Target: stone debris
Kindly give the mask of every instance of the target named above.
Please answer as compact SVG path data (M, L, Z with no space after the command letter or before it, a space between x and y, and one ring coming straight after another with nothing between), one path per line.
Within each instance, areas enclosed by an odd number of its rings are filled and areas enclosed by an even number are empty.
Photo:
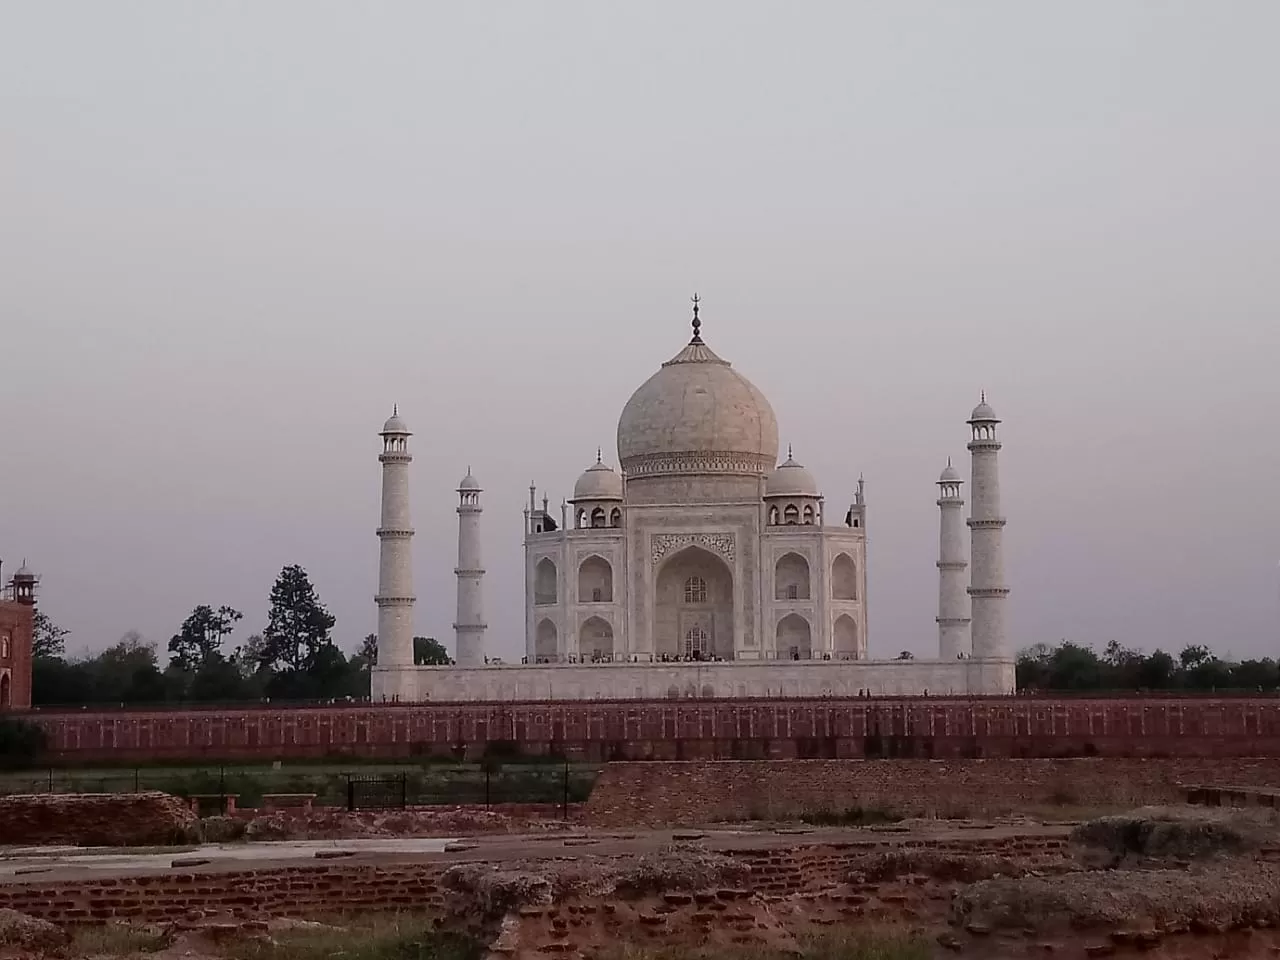
M17 947L26 950L51 950L61 947L70 940L66 933L54 923L29 916L14 910L5 908L0 910L0 945L7 947Z
M1136 928L1151 932L1220 931L1271 926L1280 921L1280 866L1241 860L1193 872L1181 870L1113 870L1066 873L1055 877L990 880L979 882L960 891L953 902L953 916L956 923L981 922L995 929L1069 930L1074 929L1131 930Z
M1072 841L1084 847L1100 850L1116 858L1131 857L1191 859L1225 854L1234 856L1257 850L1280 839L1273 810L1219 810L1189 806L1170 808L1142 808L1123 815L1103 817L1077 825L1070 834Z
M314 840L395 837L446 837L551 831L558 833L567 829L567 822L531 816L524 817L472 807L442 806L407 810L350 812L331 808L314 808L309 811L280 810L252 817L242 828L243 837L251 840Z

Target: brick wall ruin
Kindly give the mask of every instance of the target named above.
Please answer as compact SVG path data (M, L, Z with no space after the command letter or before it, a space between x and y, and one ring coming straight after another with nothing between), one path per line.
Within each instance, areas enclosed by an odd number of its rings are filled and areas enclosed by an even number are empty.
M724 761L609 764L602 770L582 815L595 824L686 824L759 819L786 819L815 814L839 814L854 809L885 811L904 816L997 816L1036 806L1110 807L1182 802L1179 784L1280 785L1280 759L1096 758L1091 759L832 761Z
M932 758L1105 756L1280 757L1280 698L1124 698L1060 699L1016 697L981 699L918 698L895 700L713 700L387 705L302 708L253 707L160 711L38 711L32 716L48 731L52 759L65 762L303 758L347 755L392 758L438 755L478 756L491 741L512 741L527 753L563 752L568 757L595 760L789 759L883 757Z
M473 896L448 889L441 881L446 870L464 858L453 858L430 861L279 865L244 870L196 869L51 883L36 877L0 884L0 907L59 923L85 923L111 920L141 922L179 921L193 915L249 919L263 917L332 917L335 913L418 910L442 915L450 908L476 909ZM752 887L776 895L818 889L840 881L857 857L884 845L875 841L724 851L750 869ZM1052 852L1064 846L1064 839L1008 837L992 841L967 840L933 845L943 851L1020 854Z
M198 821L186 802L165 793L148 792L133 794L115 794L17 795L0 797L0 845L68 844L82 846L139 846L184 843L199 839Z

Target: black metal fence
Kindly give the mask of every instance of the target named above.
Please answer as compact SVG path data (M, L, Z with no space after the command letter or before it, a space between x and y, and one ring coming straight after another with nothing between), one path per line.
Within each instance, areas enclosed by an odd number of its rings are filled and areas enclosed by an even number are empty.
M226 804L226 796L234 797L238 807L258 807L265 794L315 794L315 805L349 809L391 809L425 805L569 804L585 800L594 782L597 767L562 763L510 764L455 764L373 769L298 766L278 768L208 767L172 768L133 768L86 771L50 769L0 773L0 795L63 793L130 793L160 791L199 802L202 813Z
M384 809L447 804L491 807L500 804L556 804L566 808L571 803L585 801L594 780L595 771L572 768L569 764L543 765L532 768L482 767L476 776L446 783L405 772L386 774L346 774L347 810Z

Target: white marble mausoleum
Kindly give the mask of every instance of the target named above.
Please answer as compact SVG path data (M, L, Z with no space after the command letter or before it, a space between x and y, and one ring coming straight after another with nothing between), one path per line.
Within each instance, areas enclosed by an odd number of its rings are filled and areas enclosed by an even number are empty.
M861 479L850 504L831 513L815 477L788 453L779 463L778 423L767 399L750 381L704 342L695 298L692 339L630 396L617 423L617 471L600 455L580 476L570 497L553 510L532 486L524 517L525 635L523 663L497 663L486 657L479 536L481 486L469 472L459 486L459 543L456 666L414 666L412 656L412 577L409 566L408 431L397 412L384 427L378 662L372 679L375 700L549 700L1012 693L1014 685L1013 654L1004 635L1004 587L994 413L984 398L969 419L976 485L973 512L964 519L960 474L949 462L939 481L941 517L937 659L868 659L866 504ZM971 530L972 566L965 559L964 528Z

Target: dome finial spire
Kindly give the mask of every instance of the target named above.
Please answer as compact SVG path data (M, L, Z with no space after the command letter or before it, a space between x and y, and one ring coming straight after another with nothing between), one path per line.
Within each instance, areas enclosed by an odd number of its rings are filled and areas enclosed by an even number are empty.
M701 322L699 318L699 310L700 298L696 291L691 300L693 304L693 315L692 320L693 334L692 343L702 343L700 332Z
M602 447L598 447L597 452L597 464L602 464Z
M790 442L788 445L788 460L793 460L793 452L792 445Z

